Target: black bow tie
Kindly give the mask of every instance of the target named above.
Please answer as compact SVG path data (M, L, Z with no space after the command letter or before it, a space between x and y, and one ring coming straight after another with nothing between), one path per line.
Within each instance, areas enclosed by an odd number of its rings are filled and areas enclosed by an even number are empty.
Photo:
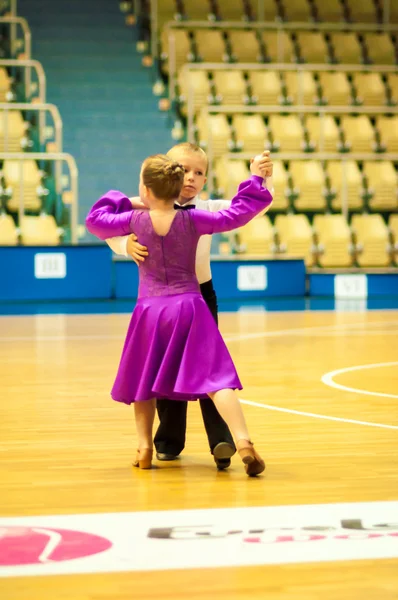
M189 210L197 208L194 206L196 205L184 205L174 204L174 209L179 210Z

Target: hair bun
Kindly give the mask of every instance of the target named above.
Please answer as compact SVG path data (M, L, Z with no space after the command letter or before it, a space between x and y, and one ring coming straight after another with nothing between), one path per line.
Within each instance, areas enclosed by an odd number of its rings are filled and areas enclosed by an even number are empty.
M176 162L171 162L171 163L164 165L164 174L167 176L179 175L184 172L182 165Z
M185 171L181 164L172 160L166 155L159 154L150 156L144 161L141 172L142 180L143 184L151 190L156 198L164 200L173 200L177 199L182 189L185 173Z

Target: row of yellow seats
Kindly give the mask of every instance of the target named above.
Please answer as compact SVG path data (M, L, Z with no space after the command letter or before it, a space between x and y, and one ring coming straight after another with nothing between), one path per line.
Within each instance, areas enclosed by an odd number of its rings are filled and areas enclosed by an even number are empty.
M341 116L339 125L335 117L329 115L321 116L309 115L304 118L294 115L270 115L267 126L261 115L233 115L231 127L226 115L221 113L208 115L203 110L196 118L196 136L202 146L211 146L214 157L221 156L233 146L233 134L238 144L237 149L249 152L261 150L266 146L282 152L300 152L309 148L322 152L336 152L341 151L363 153L371 153L378 149L393 153L398 151L398 116L388 117L383 116L377 117L375 127L367 115L353 116Z
M383 14L384 2L377 0L331 0L326 1L320 0L263 0L263 17L265 21L284 20L299 22L314 20L329 22L335 22L350 21L362 23L368 23L383 22ZM239 20L258 17L258 0L203 0L199 2L195 0L183 0L179 2L175 0L161 0L158 4L158 17L161 23L177 18L188 18L194 20L218 19L231 20ZM395 2L390 3L390 22L398 22L398 8Z
M391 215L387 226L380 214L353 215L350 226L342 215L316 215L312 226L304 214L289 215L278 215L273 226L267 215L258 217L239 230L240 246L247 254L260 256L278 253L291 257L304 258L307 266L338 267L348 267L356 264L362 267L384 267L395 264L398 259L398 215Z
M329 0L325 2L322 0L283 0L279 3L280 9L280 15L284 20L295 21L299 21L318 20L326 22L340 22L345 20L350 22L367 23L383 22L383 3L372 0L344 0ZM274 3L274 0L265 0L266 5ZM393 12L393 16L398 16L398 13Z
M355 33L319 32L298 32L292 35L290 40L287 33L282 42L284 46L283 55L287 62L291 60L298 60L310 63L338 62L344 64L357 64L366 63L394 65L397 61L397 45L394 37L387 33L372 33L368 32L360 34ZM274 39L270 37L269 44L272 49L270 53L279 59L278 50L275 56Z
M325 163L316 160L300 161L290 161L287 170L281 161L274 160L274 172L273 179L275 192L271 211L284 211L290 208L290 197L294 197L294 207L296 211L305 211L324 212L328 209L327 196L331 195L331 208L339 212L342 208L345 197L349 210L362 210L364 206L364 195L369 194L368 207L375 211L398 211L398 179L396 170L390 161L378 161L364 162L361 171L357 162L348 160L344 164L340 161L329 161ZM249 177L249 170L246 161L222 158L215 165L218 192L224 197L228 198L233 196L239 183Z
M196 20L214 20L215 18L226 20L241 20L251 18L255 18L258 4L257 0L227 0L203 0L199 1L195 0L162 0L157 2L158 8L158 23L160 27L168 21L185 19ZM276 18L277 14L276 6L274 0L265 0L266 12L267 20Z
M2 213L0 216L0 245L7 245L12 246L20 244L25 245L43 245L48 246L59 245L63 231L58 227L53 216L49 215L41 215L37 217L33 216L25 216L19 228L15 225L13 218L9 215Z
M326 104L336 106L357 104L374 107L387 105L398 104L398 74L362 73L353 73L350 80L344 72L320 72L316 74L308 71L299 72L251 71L245 76L244 72L239 70L226 70L209 72L205 70L195 70L186 72L180 71L178 78L180 101L185 111L189 97L193 99L195 110L213 101L213 95L219 104L243 106L249 102L264 105L279 105L288 103L298 105L313 105Z
M320 63L336 62L343 64L358 65L364 63L394 65L397 61L397 44L388 33L318 33L298 32L294 34L284 32L244 30L224 30L198 29L190 31L183 29L172 30L175 41L175 62L177 70L187 62L197 61L210 62L254 62L269 61L281 63L297 62ZM165 71L168 72L169 32L164 28L161 38L162 57Z

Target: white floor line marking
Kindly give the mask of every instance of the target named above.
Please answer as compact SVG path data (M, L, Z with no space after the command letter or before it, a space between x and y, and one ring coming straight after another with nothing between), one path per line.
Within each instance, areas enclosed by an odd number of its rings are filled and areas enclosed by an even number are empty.
M271 405L258 403L256 402L245 400L240 399L240 403L273 411L281 412L307 417L340 422L351 424L382 428L396 430L398 430L398 426L355 420L312 413L279 407Z
M350 387L339 384L334 381L334 377L341 374L356 371L382 367L398 365L398 362L386 362L384 363L377 363L344 368L327 373L322 376L321 381L327 386L347 392L380 397L393 398L398 398L398 394L392 394L377 392Z
M240 341L240 340L253 339L268 337L273 337L293 335L300 335L320 331L328 331L333 330L338 331L361 327L366 327L376 325L393 325L398 324L398 321L394 320L389 322L383 321L378 321L366 323L366 322L351 323L328 325L311 327L270 331L261 332L250 334L237 335L229 337L227 335L223 337L226 342Z
M313 334L314 337L326 337L330 335L337 337L341 337L349 335L350 337L359 336L393 335L398 337L398 330L393 330L378 330L360 331L356 330L352 331L349 330L345 331L318 332Z

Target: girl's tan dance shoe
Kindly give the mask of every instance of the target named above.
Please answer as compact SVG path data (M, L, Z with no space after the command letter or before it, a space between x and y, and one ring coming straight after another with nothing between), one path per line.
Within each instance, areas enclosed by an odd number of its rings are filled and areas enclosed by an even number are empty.
M248 476L255 476L261 474L265 469L265 463L256 451L254 447L253 443L247 440L240 440L237 445L238 452L245 466L245 470Z
M138 467L141 469L151 469L152 463L153 449L147 448L142 449L138 449L135 460L133 463L133 467Z

